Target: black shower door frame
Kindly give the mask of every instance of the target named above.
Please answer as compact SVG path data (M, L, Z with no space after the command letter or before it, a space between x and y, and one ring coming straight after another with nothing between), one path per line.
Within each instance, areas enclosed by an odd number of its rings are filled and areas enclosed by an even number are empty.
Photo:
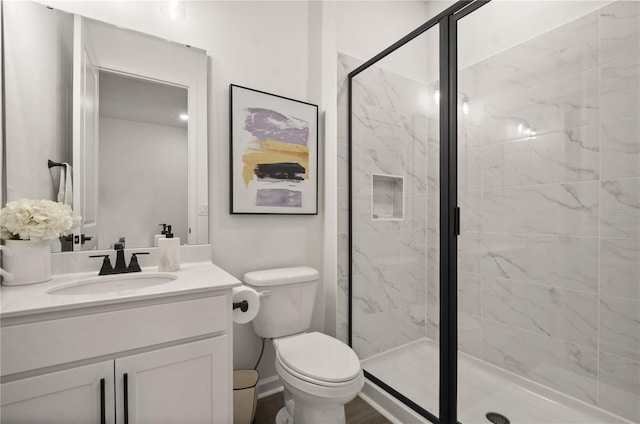
M414 411L433 423L442 424L457 424L457 237L460 233L460 210L457 203L457 75L457 30L458 20L466 16L491 0L460 0L348 74L348 175L349 179L348 224L348 261L349 273L348 296L348 343L352 347L353 339L353 216L352 139L353 133L352 110L352 96L353 78L360 73L435 26L439 24L439 83L441 95L439 106L440 138L440 302L439 377L439 416L435 415L365 370L365 377L390 394Z

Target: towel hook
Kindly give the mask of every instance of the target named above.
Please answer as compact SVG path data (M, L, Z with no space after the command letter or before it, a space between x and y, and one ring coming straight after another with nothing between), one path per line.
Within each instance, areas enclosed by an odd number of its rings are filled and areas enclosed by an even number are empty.
M64 166L64 164L62 163L55 162L49 159L48 162L48 167L49 169L53 167Z

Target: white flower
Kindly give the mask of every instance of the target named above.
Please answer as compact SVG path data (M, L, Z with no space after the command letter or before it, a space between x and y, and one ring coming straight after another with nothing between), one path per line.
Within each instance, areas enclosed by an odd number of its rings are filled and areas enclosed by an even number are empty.
M81 217L74 212L70 206L48 200L20 199L15 201L8 202L5 207L0 210L0 237L6 239L15 239L36 241L53 239L71 234L81 221Z

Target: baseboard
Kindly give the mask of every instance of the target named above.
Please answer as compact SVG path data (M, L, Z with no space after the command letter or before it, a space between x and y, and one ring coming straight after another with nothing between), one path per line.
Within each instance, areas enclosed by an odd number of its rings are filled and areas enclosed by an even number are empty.
M261 399L263 398L279 392L283 390L283 387L278 376L277 375L269 377L262 379L260 379L258 383L258 398Z
M430 423L425 418L419 415L369 380L365 380L365 384L359 396L373 408L390 421L395 424L414 423Z

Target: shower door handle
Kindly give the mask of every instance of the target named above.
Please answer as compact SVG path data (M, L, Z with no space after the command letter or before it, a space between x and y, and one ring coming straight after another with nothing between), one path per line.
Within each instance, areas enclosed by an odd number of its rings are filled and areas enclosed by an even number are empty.
M459 207L455 207L454 210L454 236L458 236L460 235L461 225L460 220L461 222L461 211Z

